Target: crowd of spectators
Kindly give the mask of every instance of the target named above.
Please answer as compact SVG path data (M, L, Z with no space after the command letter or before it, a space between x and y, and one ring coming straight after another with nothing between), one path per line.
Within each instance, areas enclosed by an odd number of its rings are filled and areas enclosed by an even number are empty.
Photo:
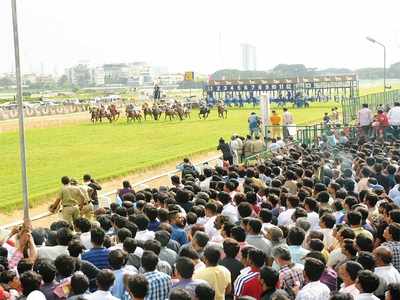
M46 228L19 227L6 234L1 231L0 266L0 299L87 299L206 300L239 299L284 300L288 299L307 300L400 299L400 151L398 142L372 142L362 138L342 144L334 153L301 145L287 144L270 158L251 166L225 164L221 167L196 169L185 159L181 176L172 176L170 185L136 191L126 181L118 192L118 199L108 207L96 207L92 212L80 213L95 197L86 195L84 185L73 184L68 176L62 179L63 186L57 206L74 213L61 213L62 218ZM95 181L86 176L87 185Z

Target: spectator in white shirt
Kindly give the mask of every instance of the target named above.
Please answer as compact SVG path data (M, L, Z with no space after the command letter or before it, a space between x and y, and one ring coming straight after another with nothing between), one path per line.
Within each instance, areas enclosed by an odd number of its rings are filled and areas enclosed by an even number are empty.
M240 161L239 152L242 148L242 147L237 140L238 139L234 136L232 136L231 139L230 146L232 150L233 154L233 163L237 165Z
M132 238L132 234L131 231L126 228L122 228L117 231L117 237L116 244L108 249L110 250L110 251L118 249L122 250L123 248L123 244L126 238Z
M80 232L80 239L83 246L88 250L92 248L91 237L90 232L91 228L91 224L89 220L81 217L81 218L76 219L74 222L75 230L79 232Z
M217 230L214 225L215 220L217 216L217 206L213 203L209 202L211 203L207 203L206 208L206 216L207 220L205 224L204 223L205 231L210 238L210 239L214 238L212 237L217 234Z
M199 183L201 184L199 184L202 191L208 191L210 188L210 183L212 179L213 173L213 172L210 168L207 168L203 169L203 174L205 178L204 180Z
M400 283L400 275L397 269L394 268L392 264L391 265L393 256L392 252L389 248L384 246L380 246L373 250L374 261L376 266L374 272L379 278L380 282L378 289L373 293L379 297L383 297L387 288L390 283Z
M137 241L141 241L144 242L151 239L154 239L155 235L156 234L152 231L148 231L148 226L150 221L147 216L143 214L139 214L134 218L134 222L137 226L138 227L138 231L135 238Z
M276 142L280 147L281 149L285 147L285 143L282 139L282 138L278 136L276 139L278 141Z
M290 133L289 135L288 125L290 125L294 122L292 114L289 112L287 108L283 108L283 118L282 122L283 128L283 137L284 139L289 137Z
M380 299L373 294L378 287L379 285L379 277L375 274L372 272L368 270L363 270L358 273L358 276L356 282L356 287L359 289L360 293L355 299L356 300L378 300Z
M279 214L278 219L278 225L288 225L294 222L293 221L291 218L294 212L296 207L298 207L299 203L299 198L295 196L289 196L287 200L287 209Z
M388 195L389 197L395 204L400 205L400 184L398 183L390 190ZM398 176L395 176L396 182Z
M307 212L307 220L310 222L311 226L310 230L315 230L319 229L319 222L320 222L319 218L319 214L316 212L318 208L318 204L316 200L310 197L306 197L308 198L305 198L304 205L305 209Z
M96 278L96 282L98 290L91 294L87 296L86 296L88 300L119 300L111 294L110 290L114 283L115 279L114 273L110 270L106 269L105 270L101 270L98 274Z
M296 300L324 300L329 299L330 293L330 289L324 284L319 281L321 276L324 272L325 268L324 264L319 260L314 258L306 258L304 266L304 274L305 280L309 282L299 291L296 296Z
M358 113L358 123L360 127L361 127L364 134L364 135L368 136L370 131L371 125L373 121L373 116L372 111L368 108L368 104L363 103L362 108Z
M222 215L228 217L231 223L233 223L233 224L237 222L239 218L237 207L233 204L231 197L227 192L219 192L217 196L217 200L223 203ZM226 186L231 184L232 183L228 181L225 185Z
M278 153L280 149L280 145L278 144L276 139L274 137L272 140L271 138L271 143L268 145L268 149L273 153Z
M392 126L400 126L400 104L399 102L395 102L394 105L395 106L391 108L388 113L389 124Z
M38 254L38 258L47 258L53 261L60 255L64 254L69 255L68 249L68 245L71 240L72 240L73 236L73 234L71 230L67 228L62 228L57 231L56 241L57 239L57 246L47 246L39 247L37 250Z
M320 227L320 231L322 232L324 236L324 240L323 240L325 247L329 249L331 247L336 243L336 239L333 235L333 229L336 223L336 218L331 214L324 214L320 219L320 224L319 222Z
M363 271L363 266L357 262L352 261L350 260L340 265L338 269L338 274L339 278L344 282L341 285L339 292L351 294L355 299L360 293L356 286L356 281L358 274L362 269Z

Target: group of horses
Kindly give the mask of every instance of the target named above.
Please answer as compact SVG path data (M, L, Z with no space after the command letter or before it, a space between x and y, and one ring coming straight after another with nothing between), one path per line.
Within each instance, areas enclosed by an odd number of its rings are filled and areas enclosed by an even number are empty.
M201 119L207 119L211 111L211 106L207 105L202 105L200 106L199 117ZM222 102L218 103L217 108L218 117L221 118L227 118L228 111L226 106L222 103L220 103Z
M165 121L168 117L171 121L176 118L180 120L183 120L190 117L191 112L191 108L185 105L179 103L175 103L171 105L154 104L150 107L146 102L141 108L136 107L132 104L127 105L126 110L125 110L128 122L135 121L142 121L142 119L147 120L147 118L157 120L161 120L163 113Z
M136 107L132 104L127 104L125 111L128 123L137 121L140 122L149 118L157 121L161 119L164 113L164 121L168 118L171 121L175 119L183 120L189 118L190 120L191 112L191 107L187 105L177 102L169 105L163 104L154 104L151 106L145 102L141 107ZM120 116L120 112L113 103L105 108L102 104L100 107L93 107L89 108L92 123L102 122L105 119L111 123L118 120ZM211 107L207 105L201 105L200 110L198 115L200 119L207 119L211 111ZM217 106L218 118L227 118L227 109L223 103L219 103Z
M99 107L91 107L89 108L89 112L91 116L91 120L94 124L98 122L102 123L103 119L106 119L111 123L118 120L120 116L120 113L116 107L115 104L112 104L106 107L102 105Z

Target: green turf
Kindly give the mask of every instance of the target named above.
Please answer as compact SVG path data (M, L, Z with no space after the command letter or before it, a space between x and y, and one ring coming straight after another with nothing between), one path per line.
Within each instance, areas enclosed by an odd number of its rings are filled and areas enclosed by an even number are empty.
M67 175L80 179L84 173L89 173L98 179L104 180L127 174L134 171L141 170L179 158L183 156L215 149L219 137L229 138L232 133L247 134L247 118L253 108L229 109L228 119L218 119L214 109L208 120L199 120L196 111L192 111L192 119L182 121L146 121L139 124L127 124L125 118L114 124L105 123L94 125L89 122L54 128L30 129L26 131L28 168L30 199L35 203L54 194L59 187L60 176ZM20 167L19 163L18 136L17 132L0 133L0 209L11 210L21 206ZM323 113L328 111L334 103L312 104L311 108L293 110L296 125L321 120Z

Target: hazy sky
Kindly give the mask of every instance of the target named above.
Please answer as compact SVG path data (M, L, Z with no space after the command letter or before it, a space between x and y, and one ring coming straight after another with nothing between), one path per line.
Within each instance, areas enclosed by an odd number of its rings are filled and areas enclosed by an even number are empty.
M144 60L150 63L167 67L171 71L193 70L204 73L210 73L221 67L240 68L240 43L252 43L257 48L257 69L266 70L280 63L302 63L309 67L344 67L353 68L382 65L382 48L372 44L364 38L368 35L387 44L388 64L400 61L400 0L245 0L203 0L199 1L163 0L18 0L22 62L24 72L40 71L42 63L46 72L53 72L56 68L60 74L65 67L83 61L95 64ZM0 73L11 71L13 63L12 28L10 0L0 0Z

